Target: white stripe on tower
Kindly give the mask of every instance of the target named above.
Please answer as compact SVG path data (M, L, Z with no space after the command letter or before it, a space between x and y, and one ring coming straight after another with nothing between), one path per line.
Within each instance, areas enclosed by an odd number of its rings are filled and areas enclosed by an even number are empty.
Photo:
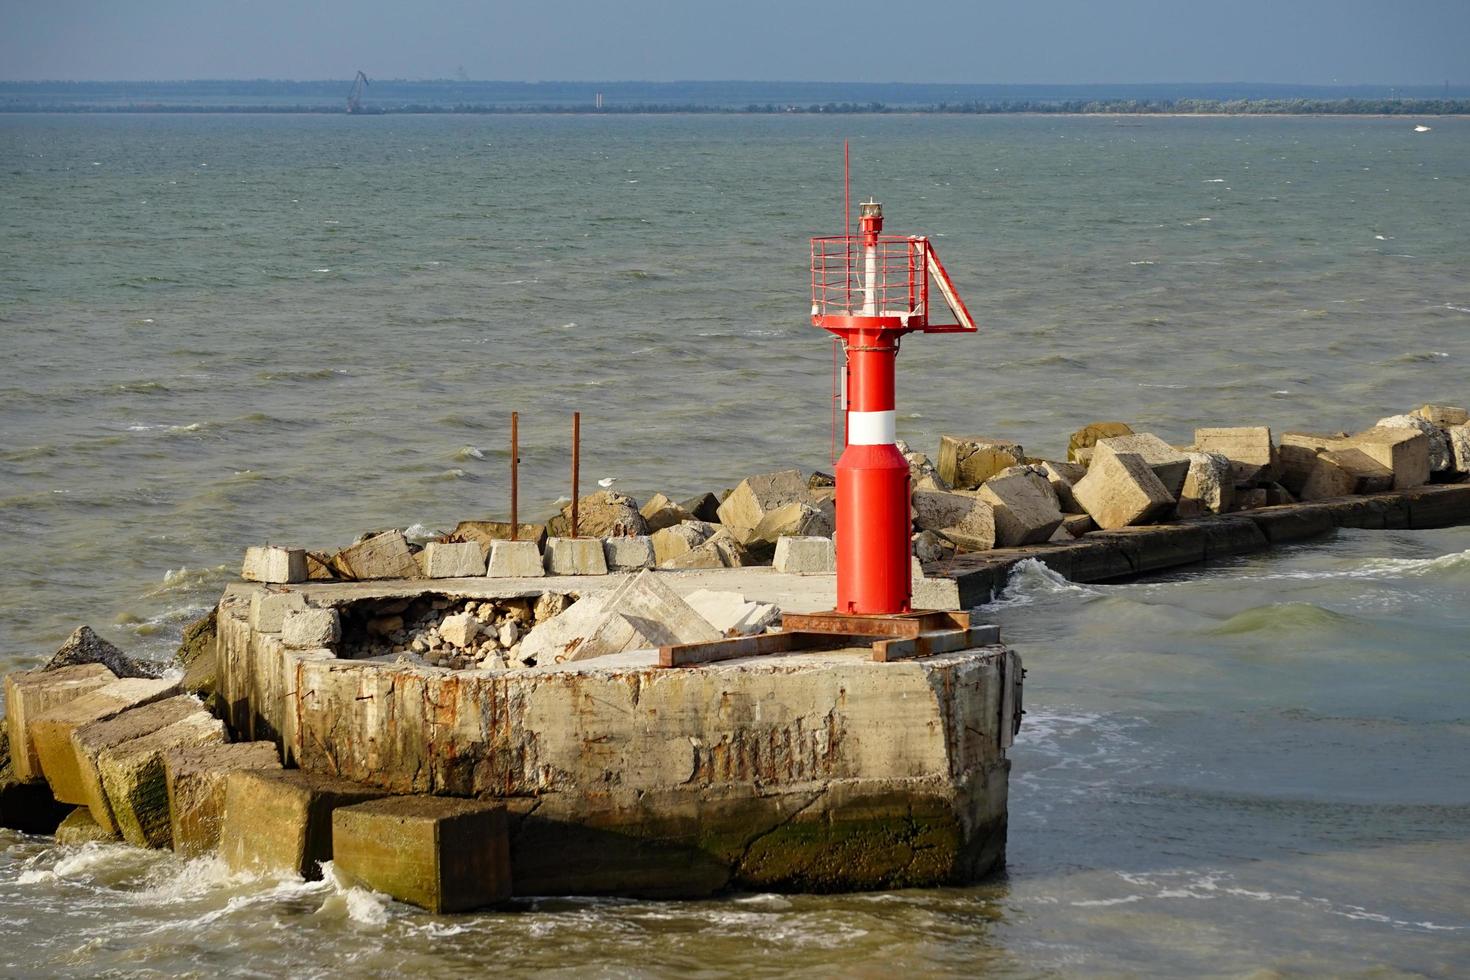
M896 414L894 410L885 411L849 411L847 417L847 443L851 445L890 445L896 442Z

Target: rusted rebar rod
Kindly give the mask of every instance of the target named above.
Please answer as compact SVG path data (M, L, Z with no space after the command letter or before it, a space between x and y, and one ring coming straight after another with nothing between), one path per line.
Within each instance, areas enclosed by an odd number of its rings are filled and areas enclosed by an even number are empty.
M511 412L510 442L511 470L510 491L510 541L518 540L518 412Z
M574 412L572 425L571 502L570 537L575 539L578 535L579 479L580 459L580 412Z

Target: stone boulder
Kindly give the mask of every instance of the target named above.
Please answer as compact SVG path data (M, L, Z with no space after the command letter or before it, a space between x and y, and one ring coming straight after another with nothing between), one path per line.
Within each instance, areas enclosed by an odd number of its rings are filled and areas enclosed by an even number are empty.
M693 549L703 543L721 529L718 525L702 521L690 520L674 526L657 531L650 536L657 564L661 566L666 562Z
M1175 499L1141 455L1135 453L1098 452L1086 476L1073 487L1077 501L1100 528L1110 530L1149 522L1168 513L1175 504Z
M753 559L725 528L721 527L700 544L659 564L660 569L703 569L747 566L755 563Z
M55 670L61 667L85 664L101 664L117 677L147 678L152 679L161 676L161 667L130 657L117 647L99 636L88 626L83 625L77 628L57 650L41 669L46 670Z
M337 576L349 580L402 579L416 579L422 577L421 569L404 534L398 530L389 530L372 535L337 553L330 561L330 567Z
M1446 434L1450 449L1454 470L1462 474L1470 473L1470 424L1463 424L1446 429Z
M461 521L450 535L451 540L474 541L480 545L482 553L488 558L494 542L512 539L510 522L490 521ZM547 534L546 524L520 523L516 529L515 541L531 541L539 548L544 545Z
M690 514L696 520L708 523L719 523L718 511L721 501L715 494L707 492L680 502L679 506Z
M1068 445L1067 458L1069 462L1086 462L1079 453L1083 450L1090 450L1102 439L1134 434L1133 430L1127 423L1116 421L1102 421L1088 424L1071 434Z
M1431 473L1444 472L1453 470L1453 460L1448 440L1443 430L1435 424L1415 415L1399 415L1381 419L1376 423L1376 427L1413 429L1424 434L1427 440L1428 465Z
M944 483L957 490L977 490L984 482L1005 469L1025 462L1024 450L1019 443L976 436L941 435L937 472Z
M1177 498L1181 492L1190 467L1189 457L1152 433L1137 433L1131 435L1111 437L1099 440L1095 446L1091 465L1095 466L1100 458L1107 454L1131 453L1140 456L1154 472L1171 498Z
M1416 409L1410 414L1425 420L1442 429L1448 429L1464 425L1470 421L1470 412L1465 408L1430 404L1425 404Z
M912 552L917 561L924 563L940 562L951 557L956 553L956 545L935 531L923 530L912 535ZM993 514L991 515L992 529L989 537L993 541Z
M1221 454L1229 460L1233 476L1233 483L1248 484L1276 480L1279 474L1278 458L1269 426L1231 427L1196 428L1194 432L1194 446L1197 451Z
M828 511L805 501L791 503L768 512L744 540L736 540L755 557L766 558L772 554L777 542L784 537L831 537L834 532L833 521Z
M979 490L980 499L992 506L996 540L1001 547L1013 547L1044 542L1050 539L1062 522L1063 516L1057 504L1056 495L1047 479L1036 472L1029 471L994 477L986 481Z
M639 512L645 519L647 533L651 534L659 530L677 525L684 521L694 519L694 515L662 493L656 493L643 505Z
M905 444L901 442L896 445L909 465L911 485L915 490L948 491L953 488L941 475L928 456L924 453L913 451Z
M782 517L773 520L783 528L801 511L790 509L793 504L813 505L812 493L800 471L792 469L749 477L742 481L718 507L719 521L742 547L764 542L773 548L777 537L770 537L770 531L777 530L767 518L777 511L782 511ZM765 536L758 537L758 528Z
M577 537L596 538L648 534L647 522L639 511L637 502L631 496L612 490L601 490L578 500ZM562 512L547 523L548 537L571 537L571 503L562 508Z
M1079 463L1071 462L1057 462L1048 460L1039 463L1039 470L1051 484L1060 508L1066 514L1081 514L1082 510L1072 492L1072 486L1086 475L1087 467Z
M1208 514L1227 514L1233 506L1235 483L1234 475L1239 472L1232 460L1225 455L1217 452L1198 451L1188 453L1190 467L1177 502L1176 513L1181 518L1199 517Z
M911 498L916 517L913 524L922 532L930 532L940 536L966 552L991 550L996 544L996 523L992 503L973 495L938 491L915 491Z

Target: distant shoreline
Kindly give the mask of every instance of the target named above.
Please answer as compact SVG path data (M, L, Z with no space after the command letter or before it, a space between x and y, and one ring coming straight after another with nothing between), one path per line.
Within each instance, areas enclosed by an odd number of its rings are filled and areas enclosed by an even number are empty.
M1242 109L1234 111L1187 111L1147 109L1067 110L987 108L978 109L937 106L826 109L821 107L794 107L777 109L712 106L663 106L653 105L597 108L590 106L416 106L366 109L350 114L340 106L318 105L178 105L138 104L121 106L30 105L0 105L0 115L320 115L401 116L405 115L594 116L602 117L672 115L743 116L946 116L1104 118L1323 118L1422 119L1470 117L1470 104L1447 110L1425 108L1393 112L1341 109L1310 111L1282 111L1267 109Z

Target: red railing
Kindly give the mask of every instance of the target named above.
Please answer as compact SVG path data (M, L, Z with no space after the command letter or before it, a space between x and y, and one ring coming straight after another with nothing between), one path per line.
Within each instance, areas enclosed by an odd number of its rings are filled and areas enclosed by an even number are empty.
M812 238L812 314L815 322L824 317L875 317L899 323L893 325L921 330L927 321L929 250L928 239L881 235L870 249L860 235Z

